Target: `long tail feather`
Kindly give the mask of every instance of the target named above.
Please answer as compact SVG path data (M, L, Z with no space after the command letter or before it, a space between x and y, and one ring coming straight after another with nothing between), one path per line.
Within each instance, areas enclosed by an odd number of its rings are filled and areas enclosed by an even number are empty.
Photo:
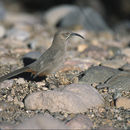
M1 82L7 79L17 75L21 73L26 71L26 70L30 68L27 66L22 68L21 68L10 73L1 77L0 78L0 82Z

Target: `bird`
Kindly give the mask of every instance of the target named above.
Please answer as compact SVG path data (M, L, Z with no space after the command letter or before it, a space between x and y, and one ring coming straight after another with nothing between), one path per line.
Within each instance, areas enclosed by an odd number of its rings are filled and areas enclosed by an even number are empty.
M38 76L45 76L56 72L61 65L65 62L66 51L68 40L69 38L73 36L77 36L83 39L85 39L84 37L77 33L72 32L70 31L60 30L55 33L51 46L35 61L32 63L26 66L9 73L8 74L1 77L0 78L0 82L1 82L12 77L22 73L25 72L29 72L35 76L32 78L36 78Z

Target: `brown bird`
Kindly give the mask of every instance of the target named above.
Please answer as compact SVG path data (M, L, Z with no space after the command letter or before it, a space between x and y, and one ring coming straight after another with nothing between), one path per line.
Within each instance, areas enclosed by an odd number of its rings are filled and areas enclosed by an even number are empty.
M74 36L78 36L82 38L83 39L85 38L80 35L76 33L64 31L57 31L59 32L55 33L54 38L52 44L49 49L48 49L34 62L22 68L16 70L4 76L0 77L0 82L24 72L30 72L34 74L35 75L34 78L38 76L42 76L51 74L57 71L60 66L64 63L66 53L67 41L70 37Z

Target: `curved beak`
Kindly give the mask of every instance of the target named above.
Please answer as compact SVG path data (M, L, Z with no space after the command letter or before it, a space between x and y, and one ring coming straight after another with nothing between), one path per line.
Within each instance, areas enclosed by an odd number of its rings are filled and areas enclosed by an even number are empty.
M66 39L67 41L70 37L74 36L77 36L83 39L86 39L84 37L77 33L72 33L74 32L70 33L70 34Z
M75 33L71 33L70 36L77 36L83 39L86 39L84 37L79 34Z

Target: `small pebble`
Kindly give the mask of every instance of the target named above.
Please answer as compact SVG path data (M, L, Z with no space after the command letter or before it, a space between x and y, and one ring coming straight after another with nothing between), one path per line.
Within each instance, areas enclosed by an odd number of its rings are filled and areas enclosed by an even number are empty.
M31 49L35 49L36 47L36 43L38 43L34 40L33 40L29 42L28 47Z
M8 102L13 101L13 97L9 95L7 98L7 100L10 101Z
M78 52L82 52L87 48L87 44L80 44L78 47Z
M117 99L116 102L116 107L118 108L123 107L125 109L130 109L130 99L125 97L121 97Z
M46 86L45 85L45 81L41 81L43 82L38 82L36 83L38 87L38 88L42 86ZM42 87L44 88L46 87Z
M49 89L46 87L41 88L45 91L47 91Z
M24 79L25 78L18 78L16 81L17 84L25 84L26 83Z

